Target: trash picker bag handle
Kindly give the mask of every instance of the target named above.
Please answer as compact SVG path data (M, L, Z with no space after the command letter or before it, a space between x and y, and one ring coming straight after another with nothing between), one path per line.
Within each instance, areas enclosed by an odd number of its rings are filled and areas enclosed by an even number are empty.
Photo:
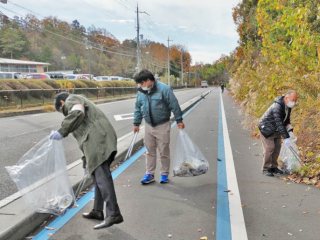
M291 145L290 147L289 145L289 149L298 161L300 162L301 166L303 166L304 165L298 154Z
M131 142L126 155L124 160L126 160L130 157L135 143L138 133L139 132L135 132L133 136L133 138Z
M75 193L75 199L77 199L84 186L87 179L87 174L84 174L84 175L80 183L79 184Z

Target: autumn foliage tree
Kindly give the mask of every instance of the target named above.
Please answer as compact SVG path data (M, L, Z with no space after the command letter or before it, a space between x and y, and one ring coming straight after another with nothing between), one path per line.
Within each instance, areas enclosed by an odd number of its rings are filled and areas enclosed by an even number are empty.
M320 78L319 73L320 67L319 63L320 59L320 2L311 0L261 0L257 1L249 0L243 0L234 10L233 14L240 38L239 45L231 57L227 65L229 72L232 76L231 88L235 98L239 100L245 108L247 113L255 118L253 122L252 129L257 132L256 122L276 96L283 94L289 89L296 89L300 96L299 103L293 112L292 119L295 126L295 133L298 137L298 144L300 148L302 158L308 163L300 172L300 176L306 176L316 182L320 179L320 123L319 119L320 99Z

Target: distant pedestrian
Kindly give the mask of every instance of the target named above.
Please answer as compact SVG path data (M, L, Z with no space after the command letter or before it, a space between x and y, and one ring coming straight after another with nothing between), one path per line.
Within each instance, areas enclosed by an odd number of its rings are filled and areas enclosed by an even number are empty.
M104 220L99 224L94 226L94 229L108 227L123 222L123 218L118 205L112 177L110 169L110 165L114 159L117 152L117 137L114 129L104 113L93 103L86 98L80 95L71 94L63 92L56 95L55 100L55 106L56 110L62 113L65 117L59 130L55 131L50 135L50 139L56 140L60 140L72 133L76 139L84 155L82 158L85 171L93 177L95 188L94 209L88 213L83 213L83 217L89 219ZM104 201L106 206L106 216L104 219L103 209Z
M171 88L167 85L156 80L151 72L147 70L143 70L137 74L134 79L138 85L138 91L135 105L134 118L133 122L134 126L133 131L138 133L143 117L145 121L145 131L144 142L147 149L146 160L146 172L140 183L143 184L148 184L155 181L154 177L157 159L157 149L160 156L161 170L160 183L168 183L169 177L168 179L170 164L170 150L169 146L170 142L170 128L171 130L170 118L171 112L173 112L178 128L183 129L185 126L183 122L182 113L178 102Z
M267 110L262 117L259 124L260 135L264 151L263 165L262 169L263 173L267 176L274 176L274 173L279 174L283 174L283 171L278 168L278 164L277 160L280 153L281 147L281 136L284 140L284 144L288 147L292 146L292 141L290 138L289 132L294 130L293 129L290 123L290 117L292 108L295 106L298 98L297 92L293 90L289 90L284 96L277 97L271 106Z
M223 94L225 86L223 82L221 85L221 91Z

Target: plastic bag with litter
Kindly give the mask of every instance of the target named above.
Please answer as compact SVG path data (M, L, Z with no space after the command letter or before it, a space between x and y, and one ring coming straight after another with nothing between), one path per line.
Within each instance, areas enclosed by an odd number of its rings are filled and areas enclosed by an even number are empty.
M208 161L203 155L199 149L192 141L184 130L179 130L177 138L173 164L173 175L183 177L196 176L204 174L208 171L209 165Z
M56 141L45 138L38 143L25 154L21 158L16 165L5 167L11 178L15 183L22 196L25 200L28 207L37 212L44 213L49 213L57 215L62 214L67 207L74 203L74 194L67 173L66 163L64 153L64 149L61 141Z
M282 162L283 163L282 168L286 173L291 173L298 170L301 166L301 161L299 157L299 153L298 148L296 144L297 139L293 133L291 131L290 133L290 137L292 142L292 146L289 148L282 144L280 153L279 157Z

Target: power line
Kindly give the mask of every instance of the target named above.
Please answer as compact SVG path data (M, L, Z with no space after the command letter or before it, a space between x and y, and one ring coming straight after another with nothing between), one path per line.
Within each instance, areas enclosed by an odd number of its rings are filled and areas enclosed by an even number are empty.
M95 45L99 45L94 42L90 41L87 41L87 43L85 43L81 40L76 40L57 33L55 32L53 32L45 28L41 29L38 28L38 26L35 27L30 24L30 22L26 22L25 20L21 19L19 20L22 21L29 26L33 27L33 29L39 31L39 30L43 30L49 33L60 37L67 40L83 45L87 47L89 42L91 47L97 50L104 52L106 52L118 55L131 57L135 57L135 56L131 54L118 52L112 51L107 49L107 47L100 45L100 47L95 46ZM17 14L21 17L17 12L13 11L2 6L0 7L12 13ZM11 18L9 19L16 20L12 18Z
M43 18L47 18L47 17L40 14L32 10L27 8L15 3L14 2L10 0L10 3L18 7L28 11L32 13L37 16L39 16ZM134 50L134 48L132 48L121 46L121 48L132 50ZM115 48L115 46L111 47L108 47L104 46L102 47L113 49ZM95 42L89 41L90 44L96 44ZM109 16L113 17L114 16L109 13ZM82 41L82 39L76 38L77 39ZM86 3L88 4L87 1ZM19 13L14 13L17 14ZM20 16L21 18L21 15Z

